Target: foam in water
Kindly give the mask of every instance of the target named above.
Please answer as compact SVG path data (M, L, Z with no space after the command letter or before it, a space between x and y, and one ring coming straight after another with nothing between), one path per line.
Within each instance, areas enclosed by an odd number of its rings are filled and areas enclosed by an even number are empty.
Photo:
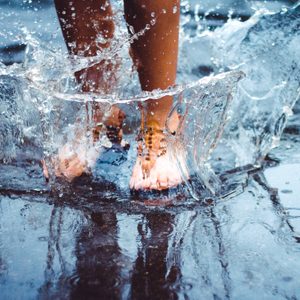
M178 72L178 85L165 91L141 92L138 84L136 72L132 70L128 52L130 38L123 39L118 35L109 53L102 53L92 58L83 58L74 57L70 60L62 49L47 45L23 28L23 42L27 45L24 63L7 66L2 65L0 81L1 85L1 159L6 162L19 157L29 145L34 148L38 158L45 157L49 167L50 178L56 177L52 159L63 147L67 147L69 154L76 154L83 160L88 160L88 166L94 177L105 177L123 187L128 184L135 155L135 137L138 132L139 117L138 104L149 99L158 99L166 95L173 95L174 103L170 116L176 111L182 116L182 121L175 134L168 133L168 121L166 128L169 149L193 197L199 198L206 193L220 195L229 193L221 179L222 174L232 168L258 164L265 156L271 148L277 145L287 118L298 96L299 82L299 65L297 61L297 52L300 46L299 33L299 8L278 12L280 13L258 12L246 22L231 20L215 31L197 31L195 35L184 35L181 40L181 57ZM103 161L97 164L97 156L112 147L103 132L96 146L92 139L91 129L95 125L91 116L92 108L96 102L103 112L103 123L113 104L119 104L127 115L124 138L130 142L131 148L125 156L125 162L101 169ZM100 61L108 55L112 58L119 57L116 89L110 95L101 95L93 93L81 94L73 76L75 72ZM195 53L189 57L189 50L194 47L202 53L203 46L211 49L213 56L208 58L211 62L211 70L215 73L232 70L233 71L199 79L202 75L195 71L202 58ZM120 23L120 32L124 33L126 29L120 15L116 14L116 21ZM82 135L79 145L73 142L77 134ZM132 38L139 38L141 32L135 34ZM115 171L123 174L116 178ZM221 136L223 140L215 150ZM184 26L188 27L189 21L185 20ZM236 180L232 177L227 185ZM144 29L151 30L151 26Z

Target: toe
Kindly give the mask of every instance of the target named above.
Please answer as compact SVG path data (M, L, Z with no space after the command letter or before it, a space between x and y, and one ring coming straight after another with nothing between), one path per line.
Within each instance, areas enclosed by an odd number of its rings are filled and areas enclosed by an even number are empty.
M150 189L156 190L159 189L158 179L157 174L158 176L157 171L155 167L150 171Z
M44 159L42 159L41 162L42 164L43 174L46 179L49 179L49 175L48 168L46 164Z
M69 161L67 165L61 164L61 165L60 169L63 175L70 181L71 181L76 177L81 176L84 171L85 167L83 163L77 158L76 158L71 161Z
M149 190L151 187L151 178L148 174L144 179L143 177L143 182L142 184L144 189Z
M130 188L136 190L141 189L143 186L143 175L141 166L140 161L137 161L133 169L132 175L130 181Z
M159 178L157 178L158 184L160 189L167 189L168 187L168 176L166 171L165 170L161 170L161 172L159 172L157 177Z

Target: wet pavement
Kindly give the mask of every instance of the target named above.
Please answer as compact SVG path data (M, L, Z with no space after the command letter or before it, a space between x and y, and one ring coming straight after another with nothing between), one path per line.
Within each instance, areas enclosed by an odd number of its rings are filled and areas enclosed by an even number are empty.
M16 166L2 166L1 172L0 225L0 275L1 299L188 299L296 299L300 297L300 251L299 192L300 181L299 134L291 134L291 128L298 127L296 119L287 127L281 146L269 155L273 166L251 174L248 179L248 185L240 195L223 200L189 201L185 206L184 198L174 203L166 200L146 203L129 193L121 195L113 186L103 185L89 194L90 186L86 186L82 194L83 185L88 183L83 179L77 190L74 186L71 193L63 195L50 195L41 185L27 190L20 188L42 179L40 167L36 164L27 175L21 176ZM4 180L8 173L10 177L5 184ZM13 178L18 185L13 186Z

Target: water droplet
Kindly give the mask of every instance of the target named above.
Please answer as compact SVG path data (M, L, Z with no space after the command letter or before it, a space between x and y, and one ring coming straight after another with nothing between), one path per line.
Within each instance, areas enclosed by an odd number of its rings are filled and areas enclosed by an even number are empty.
M131 34L135 34L135 31L133 26L129 26L129 31Z
M150 23L153 27L156 23L156 19L152 19L151 21L150 19Z
M174 15L177 11L177 6L174 6L173 9L173 13Z

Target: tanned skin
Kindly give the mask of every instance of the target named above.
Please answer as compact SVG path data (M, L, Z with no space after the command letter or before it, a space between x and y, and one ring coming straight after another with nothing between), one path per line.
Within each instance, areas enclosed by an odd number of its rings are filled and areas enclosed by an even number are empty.
M144 30L144 34L133 40L131 47L131 55L138 72L142 90L147 91L158 89L163 90L175 84L177 67L180 5L180 0L124 0L124 13L127 24L133 28L136 33ZM108 0L55 0L55 5L60 22L64 38L70 54L85 57L94 56L99 52L109 49L111 40L114 36L115 26L113 19L113 10ZM146 133L145 144L149 151L148 156L140 155L134 168L130 186L134 189L164 189L178 184L181 180L179 174L167 174L176 172L167 155L160 155L161 143L163 139L163 130L169 113L173 103L173 99L170 95L158 100L148 100L143 110L142 127ZM104 60L91 67L80 71L75 74L83 92L95 92L108 93L112 90L116 79L114 73L118 66L117 62L110 60ZM108 121L108 125L119 126L122 113L117 107L113 107L111 115ZM105 42L99 42L99 36L105 39ZM94 113L101 116L101 110ZM173 123L179 122L175 117ZM95 110L101 109L95 106Z

